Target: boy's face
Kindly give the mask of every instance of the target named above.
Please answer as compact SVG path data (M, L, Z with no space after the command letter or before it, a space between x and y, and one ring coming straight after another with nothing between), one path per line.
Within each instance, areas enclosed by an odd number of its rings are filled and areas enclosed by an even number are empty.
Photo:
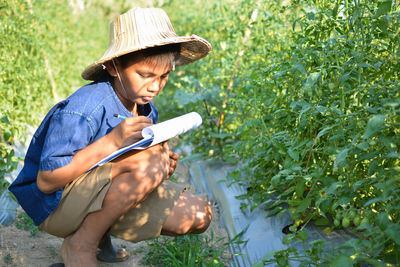
M156 64L155 60L147 61L140 60L129 64L125 67L123 67L115 60L123 85L122 87L121 84L117 76L114 80L114 88L117 94L121 99L123 103L129 101L128 106L134 104L146 104L151 101L154 97L158 95L165 85L168 80L169 73L171 72L171 68L166 65L164 66Z

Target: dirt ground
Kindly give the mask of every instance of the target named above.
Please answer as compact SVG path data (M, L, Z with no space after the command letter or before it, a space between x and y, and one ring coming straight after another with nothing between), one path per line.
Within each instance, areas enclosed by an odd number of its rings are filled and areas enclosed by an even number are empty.
M18 229L13 225L7 227L0 225L0 266L19 267L45 267L58 262L62 262L60 251L63 239L52 236L44 232L40 232L36 237L32 237L28 231ZM141 258L145 255L148 248L145 241L134 243L128 242L114 237L113 242L118 245L125 247L130 254L129 259L122 263L105 263L99 262L101 267L111 266L126 267L143 266L140 262ZM215 204L211 203L213 208L213 219L207 233L214 232L214 238L224 237L228 240L226 231L220 227L218 212L218 208ZM196 191L189 183L189 169L185 166L179 163L175 173L175 177L179 182L190 186L189 191Z

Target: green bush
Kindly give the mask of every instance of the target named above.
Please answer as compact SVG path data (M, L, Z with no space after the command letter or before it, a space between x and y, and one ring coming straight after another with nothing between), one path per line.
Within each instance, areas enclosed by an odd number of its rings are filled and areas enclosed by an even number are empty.
M269 215L278 215L289 211L296 226L311 222L325 227L327 233L338 227L349 227L361 236L353 242L344 257L355 265L370 258L392 264L400 263L400 240L398 235L400 228L400 182L400 87L399 83L400 23L399 3L394 1L253 1L231 1L202 3L190 2L193 12L188 12L180 0L172 0L165 5L173 11L175 24L184 26L187 33L193 32L210 40L215 48L209 58L182 70L188 77L177 81L169 93L168 106L171 110L200 110L206 119L204 126L192 140L205 155L212 155L231 162L240 162L242 168L232 173L232 181L248 187L247 193L239 198L248 200L251 209L261 205L269 210ZM258 11L257 19L249 24L254 10ZM206 20L196 9L208 14ZM336 259L327 257L327 263ZM247 29L251 34L245 39Z
M35 225L33 221L25 212L22 212L18 214L16 220L14 224L18 229L23 229L21 230L29 231L31 235L31 237L35 237L39 235L40 231L39 227Z
M210 236L204 235L187 235L170 238L164 237L148 241L149 251L143 258L141 262L144 264L151 266L200 266L228 266L228 260L225 254L229 243L224 243L222 239L215 239L212 233Z
M47 111L58 101L67 96L79 87L86 83L80 76L83 69L99 57L105 51L107 43L107 27L109 19L105 7L98 5L87 6L83 13L73 8L66 0L44 1L5 0L0 2L0 30L1 34L0 45L0 104L2 108L0 112L0 158L0 180L5 188L4 175L15 169L18 159L14 157L12 146L16 140L26 141L27 131L27 126L37 126Z

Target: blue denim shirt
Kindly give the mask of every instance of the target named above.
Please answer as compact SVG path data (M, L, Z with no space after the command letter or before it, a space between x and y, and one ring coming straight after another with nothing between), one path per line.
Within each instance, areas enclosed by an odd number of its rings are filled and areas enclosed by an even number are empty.
M63 189L50 194L45 194L39 190L36 183L38 171L46 171L59 168L70 163L75 153L87 146L108 133L122 121L118 118L114 118L113 114L119 114L127 117L134 116L120 102L108 79L95 82L82 87L65 100L55 105L48 113L34 134L26 154L23 168L14 182L10 185L9 189L15 196L21 206L32 219L36 225L40 225L57 207L61 198ZM158 118L158 112L150 102L149 104L140 106L143 114L152 119L155 124Z

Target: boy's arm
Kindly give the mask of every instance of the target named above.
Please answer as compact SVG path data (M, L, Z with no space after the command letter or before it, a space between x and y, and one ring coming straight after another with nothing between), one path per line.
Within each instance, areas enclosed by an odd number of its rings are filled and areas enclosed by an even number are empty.
M62 167L48 171L39 171L37 179L38 188L43 192L48 194L56 191L75 179L84 173L92 166L100 160L120 148L135 142L142 138L141 133L142 129L151 125L152 123L151 119L142 116L126 118L108 134L100 138L91 144L77 152L73 157L70 163Z

